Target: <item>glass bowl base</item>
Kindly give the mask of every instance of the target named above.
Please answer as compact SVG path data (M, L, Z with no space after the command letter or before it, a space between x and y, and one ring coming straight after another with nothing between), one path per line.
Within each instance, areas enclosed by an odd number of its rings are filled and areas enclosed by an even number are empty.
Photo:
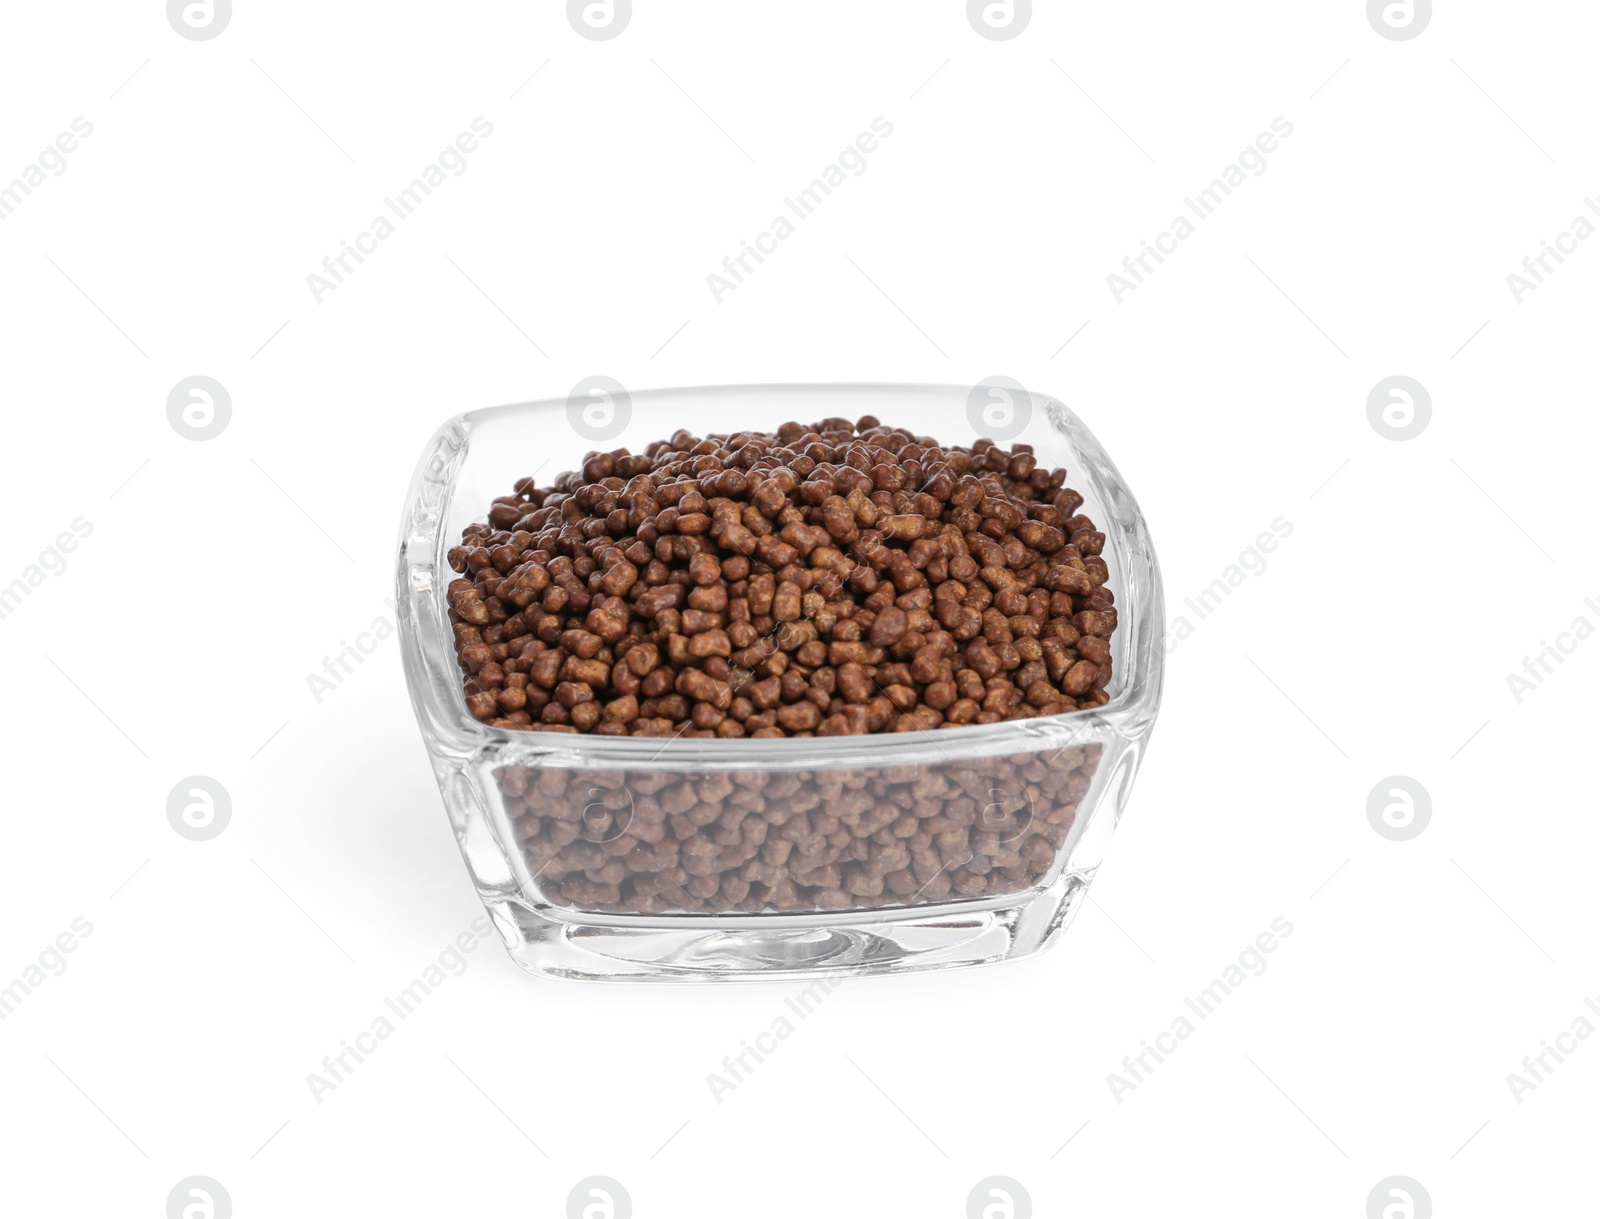
M527 971L543 977L628 981L735 981L843 978L928 971L1019 959L1051 945L1075 913L1092 877L1087 873L1065 873L1049 886L1007 898L870 913L661 918L650 920L533 908L503 894L483 895L514 960Z

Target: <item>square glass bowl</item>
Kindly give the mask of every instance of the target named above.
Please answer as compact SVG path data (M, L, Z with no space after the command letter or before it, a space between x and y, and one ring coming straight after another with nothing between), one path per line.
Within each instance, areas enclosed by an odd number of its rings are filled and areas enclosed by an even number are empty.
M535 974L573 978L708 980L894 973L994 962L1037 952L1058 937L1090 883L1125 804L1160 701L1165 617L1158 565L1139 506L1097 440L1063 403L1020 389L894 385L785 385L666 390L632 394L608 381L568 398L471 411L445 422L422 453L405 505L398 556L397 597L401 645L411 698L453 828L479 894L517 963ZM548 485L592 451L642 450L681 428L699 436L864 415L957 445L988 435L1004 445L1031 444L1039 466L1063 468L1100 532L1119 621L1111 638L1113 673L1105 705L1063 714L949 729L793 739L661 739L495 728L467 710L446 597L449 550L521 476ZM876 832L884 865L817 872L818 898L785 908L738 900L738 883L717 883L731 857L759 884L768 834L808 852L843 826L864 840ZM896 826L926 826L935 842L899 868ZM685 816L699 829L680 849L673 829ZM689 851L728 853L717 867ZM629 860L626 893L614 882Z

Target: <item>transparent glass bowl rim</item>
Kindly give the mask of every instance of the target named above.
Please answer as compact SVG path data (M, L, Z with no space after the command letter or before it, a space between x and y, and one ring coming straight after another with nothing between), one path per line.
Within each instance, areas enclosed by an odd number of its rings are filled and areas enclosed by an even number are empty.
M433 746L458 757L491 754L504 761L599 769L808 769L908 765L1036 751L1146 731L1158 708L1162 678L1164 610L1158 564L1143 515L1110 457L1077 415L1055 398L1029 390L1032 405L1069 444L1068 482L1109 516L1094 523L1107 539L1118 609L1112 698L1102 707L985 725L856 736L758 739L621 737L491 727L472 716L466 706L443 589L459 575L447 564L447 553L460 539L447 537L459 466L465 459L474 422L489 416L565 411L566 399L537 400L473 410L448 419L427 443L412 479L401 523L396 602L402 651L412 703ZM818 396L922 393L965 396L970 387L896 383L769 383L629 391L634 403L734 393L746 395L813 393Z

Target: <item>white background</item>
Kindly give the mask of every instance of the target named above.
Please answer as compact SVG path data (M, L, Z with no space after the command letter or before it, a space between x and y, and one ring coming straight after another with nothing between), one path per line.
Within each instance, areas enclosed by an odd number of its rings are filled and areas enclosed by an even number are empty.
M581 39L552 0L450 5L241 1L215 41L180 39L156 2L7 5L0 45L0 182L10 181L81 114L95 131L0 227L6 448L0 586L18 578L81 515L94 532L1 623L10 785L0 880L0 986L82 915L94 930L0 1025L8 1211L159 1217L181 1177L222 1181L238 1215L561 1215L572 1184L597 1172L624 1182L638 1215L962 1215L971 1185L997 1172L1024 1183L1038 1213L1352 1216L1390 1174L1421 1181L1438 1216L1577 1213L1597 1130L1600 1037L1586 1041L1518 1104L1505 1078L1600 997L1595 944L1594 639L1517 702L1506 678L1581 615L1596 625L1594 300L1600 242L1587 242L1519 305L1505 277L1582 212L1596 173L1593 5L1448 3L1414 41L1381 39L1358 2L1040 6L1012 41L979 38L958 3L639 4L615 41ZM847 984L720 1105L705 1077L782 1012L790 987L638 988L536 982L490 942L335 1091L315 1102L305 1081L481 913L442 813L390 639L319 705L306 676L387 610L398 513L416 456L436 425L461 409L562 394L593 373L636 387L782 380L972 381L1001 373L1071 403L1114 455L1152 523L1173 618L1280 516L1294 532L1169 658L1165 707L1128 813L1089 903L1054 952L1009 967ZM718 305L705 279L881 114L895 133L747 282ZM346 283L317 303L305 280L480 114L495 133ZM1120 306L1105 279L1280 115L1295 134ZM1120 1104L1106 1080L1279 915L1295 927L1268 963ZM166 824L168 791L198 773L232 793L233 821L214 841L186 842ZM228 429L198 444L168 426L167 392L189 375L216 377L233 398ZM1368 792L1398 773L1431 793L1432 822L1411 842L1388 842L1367 823ZM1387 440L1367 422L1367 393L1391 374L1424 383L1434 415L1416 440Z

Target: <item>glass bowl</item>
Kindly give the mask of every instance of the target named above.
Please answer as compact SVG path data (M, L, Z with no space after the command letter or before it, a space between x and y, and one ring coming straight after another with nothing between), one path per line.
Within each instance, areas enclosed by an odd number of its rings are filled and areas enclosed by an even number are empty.
M1057 939L1092 880L1127 799L1160 699L1165 615L1157 560L1136 501L1094 436L1063 403L1020 389L891 385L779 385L628 392L597 377L563 399L471 411L445 422L423 452L405 504L398 555L397 600L401 645L410 694L448 815L479 895L517 963L535 974L572 978L729 979L893 973L996 962L1037 952ZM1106 704L1063 714L946 729L789 739L661 739L498 728L479 721L467 709L446 596L449 550L521 476L547 484L597 450L642 449L681 428L700 436L864 414L957 445L988 435L1003 444L1030 443L1041 467L1062 467L1099 531L1118 614ZM807 876L807 901L778 886L768 904L741 895L737 874L761 885L774 857L797 851L822 861ZM615 883L624 856L630 865L626 892ZM719 870L702 857L725 852Z

